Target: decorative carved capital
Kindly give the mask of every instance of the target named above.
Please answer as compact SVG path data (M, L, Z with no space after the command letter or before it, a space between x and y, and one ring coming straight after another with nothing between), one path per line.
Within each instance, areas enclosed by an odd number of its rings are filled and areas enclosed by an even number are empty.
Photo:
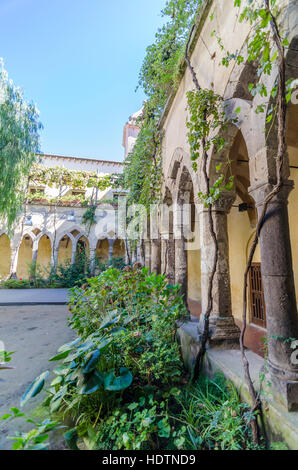
M222 191L220 197L214 204L214 210L227 213L230 211L233 204L235 202L236 196L235 192L231 191Z
M259 185L249 188L249 194L252 196L256 203L256 207L260 207L264 202L267 196L271 193L275 186L271 183L267 182L267 183ZM294 181L290 180L286 180L283 184L277 195L270 201L270 204L274 204L278 203L283 204L287 203L289 195L294 188Z

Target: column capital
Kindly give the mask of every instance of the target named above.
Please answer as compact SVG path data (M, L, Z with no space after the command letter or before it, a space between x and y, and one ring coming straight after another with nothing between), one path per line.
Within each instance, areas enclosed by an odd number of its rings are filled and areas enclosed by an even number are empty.
M257 208L263 205L265 199L271 192L274 188L274 184L270 182L266 182L249 188L249 193L255 201ZM281 188L277 194L272 199L269 204L274 204L278 203L283 204L288 200L289 195L294 188L294 180L285 180Z
M236 199L236 193L233 191L225 191L225 190L221 192L220 197L214 204L214 209L217 211L222 212L229 213L232 207L232 206Z

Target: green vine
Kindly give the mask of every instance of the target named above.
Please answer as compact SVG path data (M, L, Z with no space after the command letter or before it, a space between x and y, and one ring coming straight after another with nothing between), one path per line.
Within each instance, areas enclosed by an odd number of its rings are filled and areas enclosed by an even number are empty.
M187 92L187 97L189 116L187 123L188 133L188 139L190 147L192 164L194 171L198 171L198 163L202 151L208 152L213 145L218 155L225 147L227 143L224 137L222 137L222 132L227 129L229 125L237 123L237 117L233 118L229 118L226 116L222 98L211 90L198 89ZM212 204L219 199L223 190L231 191L234 185L234 175L227 176L227 169L223 167L224 161L217 166L218 178L209 189L207 193L199 192L200 199L208 206ZM226 166L230 167L231 161L226 160Z
M151 203L160 201L160 196L162 180L161 157L162 134L159 129L159 121L164 107L169 96L178 86L182 73L184 58L184 50L190 28L198 12L202 2L197 0L168 0L162 12L162 16L169 19L158 31L155 38L155 42L148 47L139 76L138 86L142 87L148 97L144 107L143 120L139 123L141 128L140 132L133 150L126 160L122 182L125 188L129 190L129 202L144 205L147 209Z

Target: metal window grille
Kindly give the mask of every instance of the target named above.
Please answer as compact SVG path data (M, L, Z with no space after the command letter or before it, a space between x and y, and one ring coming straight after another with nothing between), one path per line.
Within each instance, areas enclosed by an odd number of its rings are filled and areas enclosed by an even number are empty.
M266 311L264 293L262 280L261 267L261 263L253 263L250 272L250 306L251 322L266 329Z

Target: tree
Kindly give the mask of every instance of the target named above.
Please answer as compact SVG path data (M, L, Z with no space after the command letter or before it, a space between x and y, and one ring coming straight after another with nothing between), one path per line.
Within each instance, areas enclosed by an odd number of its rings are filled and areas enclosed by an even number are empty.
M39 118L39 113L35 105L25 101L22 90L14 85L11 79L9 79L2 60L0 58L0 216L10 229L20 210L24 201L25 189L28 184L28 180L31 167L36 159L36 154L39 153L39 132L42 128Z

